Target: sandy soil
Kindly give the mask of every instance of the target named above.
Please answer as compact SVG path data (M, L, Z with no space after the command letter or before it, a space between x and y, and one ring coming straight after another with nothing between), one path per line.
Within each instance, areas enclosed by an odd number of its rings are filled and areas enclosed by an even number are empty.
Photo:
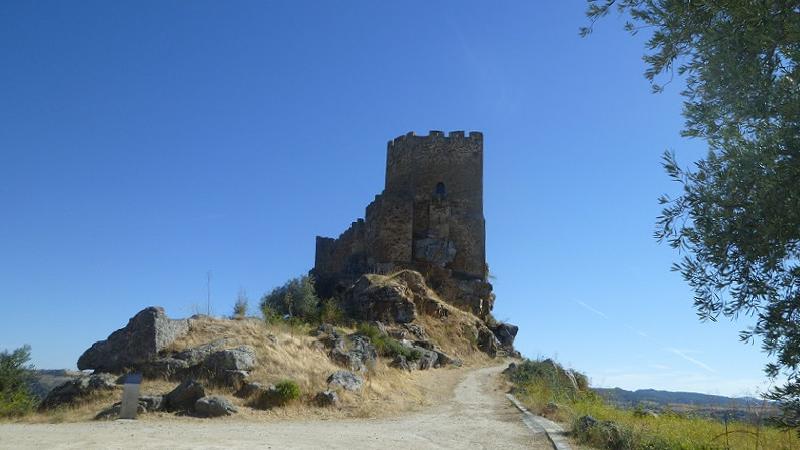
M369 419L297 420L262 423L232 419L213 419L150 420L57 424L0 424L0 448L171 448L266 448L281 449L286 448L309 449L329 448L342 449L383 448L453 448L553 449L544 434L535 434L523 424L519 413L507 400L497 377L503 366L466 371L452 390L445 388L451 395L435 406L416 412L391 418Z

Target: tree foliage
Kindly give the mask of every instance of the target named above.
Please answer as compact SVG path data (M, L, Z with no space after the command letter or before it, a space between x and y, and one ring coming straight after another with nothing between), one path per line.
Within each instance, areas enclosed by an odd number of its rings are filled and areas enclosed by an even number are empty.
M260 303L261 310L268 320L273 314L287 315L293 317L299 317L307 320L311 320L316 318L320 301L316 294L314 280L312 277L306 275L291 279L281 286L273 289L270 293L263 296Z
M244 318L247 314L248 309L249 305L249 299L245 290L242 288L238 292L236 301L233 308L233 318Z
M683 187L679 196L661 198L664 209L657 222L656 237L680 251L682 258L673 266L695 291L694 304L702 320L716 320L721 316L735 319L741 314L755 316L755 325L740 334L745 342L760 336L764 350L775 359L765 369L773 377L782 372L788 377L787 385L774 389L770 395L786 405L786 424L800 424L800 221L800 15L800 1L778 0L590 0L587 12L591 25L580 30L583 35L590 34L595 21L616 9L628 19L626 29L634 34L641 31L649 33L644 60L648 66L645 74L657 92L676 75L684 81L684 136L703 139L708 143L708 155L687 169L679 166L673 153L664 154L666 173Z
M0 352L0 417L6 417L23 415L30 411L35 405L36 399L29 389L29 385L32 367L28 365L30 358L30 346L24 346L11 352L6 351Z

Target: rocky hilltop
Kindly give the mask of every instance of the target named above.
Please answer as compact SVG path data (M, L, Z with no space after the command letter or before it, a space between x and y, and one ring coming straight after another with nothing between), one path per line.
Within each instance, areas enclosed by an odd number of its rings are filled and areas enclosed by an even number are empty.
M305 405L352 414L379 404L408 401L425 395L415 387L413 373L477 363L496 356L515 355L513 343L517 328L513 325L489 321L446 303L427 285L423 276L409 269L388 275L364 274L340 296L339 301L347 316L346 325L273 323L259 318L230 319L196 316L186 319L172 319L159 307L148 307L134 315L125 326L92 345L78 358L78 368L84 371L91 370L52 389L39 405L41 410L89 405L96 418L115 418L121 405L111 402L118 397L126 374L141 373L144 377L139 404L140 413L222 416L255 411L271 411L291 405Z

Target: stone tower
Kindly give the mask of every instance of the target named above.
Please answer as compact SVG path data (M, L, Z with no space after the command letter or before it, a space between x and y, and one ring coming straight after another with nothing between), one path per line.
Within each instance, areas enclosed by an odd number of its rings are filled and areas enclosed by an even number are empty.
M490 311L493 300L491 286L487 281L487 266L485 260L485 223L483 213L483 135L478 132L453 131L447 135L439 131L431 131L428 136L417 136L412 132L388 142L385 185L384 190L367 206L365 217L355 222L336 239L317 236L315 266L311 273L316 277L319 295L328 296L344 290L364 273L385 273L404 268L416 270L423 274L431 286L447 301L482 316Z

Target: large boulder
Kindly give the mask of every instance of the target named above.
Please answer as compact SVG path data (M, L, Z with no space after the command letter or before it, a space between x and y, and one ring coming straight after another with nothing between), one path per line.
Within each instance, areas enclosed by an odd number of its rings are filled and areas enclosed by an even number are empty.
M186 372L190 365L184 360L171 357L165 357L163 358L157 358L148 362L139 365L139 369L146 378L155 378L172 379L177 377Z
M478 327L477 345L480 350L494 358L501 349L500 343L492 331L484 325Z
M221 338L199 346L186 349L179 352L174 355L174 358L185 361L189 367L196 366L204 362L211 355L224 349L229 342L227 338Z
M166 400L166 405L169 410L188 410L194 407L197 400L205 396L205 388L199 383L192 379L186 379L165 396Z
M218 351L208 356L203 365L207 369L220 376L224 375L226 371L248 371L253 369L256 365L256 353L254 348L250 346L244 345L231 349Z
M355 334L348 337L349 342L342 337L337 338L334 342L332 350L329 353L330 358L339 365L349 368L350 370L362 372L374 366L378 357L376 348L371 343L370 339L365 336Z
M437 352L420 347L413 347L420 355L419 359L416 362L418 370L425 370L437 367L438 357Z
M508 323L498 322L496 325L490 328L497 338L503 348L509 350L513 350L513 345L516 334L517 335L519 327Z
M195 403L194 408L196 414L207 417L213 417L226 416L238 412L237 408L229 401L225 398L220 396L207 396L199 398Z
M407 323L416 319L417 312L412 293L402 281L377 275L368 274L360 277L357 281L344 295L343 305L349 316L357 320L371 321L373 320L385 323Z
M341 370L329 376L327 380L329 387L334 388L341 388L350 391L357 391L361 389L364 382L363 378L349 371Z
M161 307L148 307L141 311L131 318L125 327L114 332L105 340L98 341L82 354L78 361L77 365L80 370L92 369L96 371L119 373L131 368L136 368L156 357L160 351L172 344L175 340L188 332L189 328L188 320L174 320L168 318Z
M86 375L67 381L60 385L52 389L40 403L39 409L44 410L53 408L63 404L70 404L88 397L97 392L108 391L116 388L116 381L117 377L107 373L100 373L98 374Z

